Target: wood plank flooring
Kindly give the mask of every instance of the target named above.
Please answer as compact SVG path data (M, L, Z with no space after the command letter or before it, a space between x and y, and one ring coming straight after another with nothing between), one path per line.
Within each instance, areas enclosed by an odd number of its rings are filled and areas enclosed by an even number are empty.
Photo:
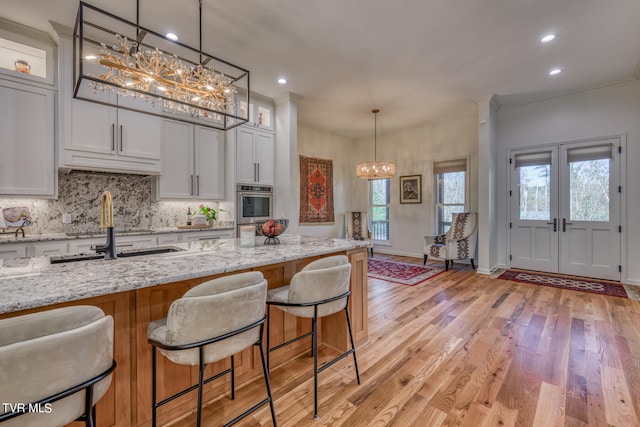
M320 420L313 421L312 360L307 354L271 369L270 374L279 426L500 426L640 426L640 301L506 281L475 274L469 266L456 263L452 270L413 287L369 278L369 342L357 351L362 384L357 386L351 357L319 374ZM260 379L237 389L235 401L226 396L204 408L204 426L221 425L265 397L264 382ZM243 426L272 425L268 406L237 424ZM419 259L375 254L388 259L421 264ZM173 424L180 427L194 425L194 416ZM319 352L325 360L334 353L326 348Z

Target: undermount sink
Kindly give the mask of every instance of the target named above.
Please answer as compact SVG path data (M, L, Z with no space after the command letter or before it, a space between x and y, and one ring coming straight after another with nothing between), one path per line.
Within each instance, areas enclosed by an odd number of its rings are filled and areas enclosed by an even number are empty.
M163 246L165 247L142 248L117 251L117 257L122 258L138 256L159 254L182 251L184 249L172 246ZM80 261L104 259L104 254L100 253L79 253L77 254L54 256L50 257L50 263L53 264Z

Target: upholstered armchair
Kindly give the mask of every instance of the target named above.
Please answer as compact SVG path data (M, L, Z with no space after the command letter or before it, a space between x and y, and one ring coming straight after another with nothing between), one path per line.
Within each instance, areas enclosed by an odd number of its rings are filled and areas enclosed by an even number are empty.
M371 232L369 226L367 212L345 212L345 235L346 239L365 241L368 243L367 247L369 250L372 257L373 255L373 242Z
M473 212L465 213L452 213L452 225L445 234L424 237L424 264L426 264L428 257L445 260L445 269L448 270L449 264L455 260L470 259L473 270L475 268L474 259L476 250L477 238L477 213Z

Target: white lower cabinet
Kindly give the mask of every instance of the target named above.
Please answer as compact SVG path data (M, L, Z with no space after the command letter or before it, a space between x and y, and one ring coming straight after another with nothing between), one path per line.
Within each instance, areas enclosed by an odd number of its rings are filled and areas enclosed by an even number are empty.
M171 233L167 234L161 234L156 236L157 238L157 244L160 245L168 245L175 244L179 242L179 233Z
M12 243L0 244L0 259L7 259L40 256L51 256L82 253L91 253L95 251L95 247L106 244L106 236L104 237L80 238L74 238L59 240L18 243ZM116 249L124 251L132 249L176 244L181 243L191 243L201 241L221 239L234 237L234 229L221 230L187 231L170 233L121 236L116 236Z
M25 257L27 256L27 244L12 243L14 244L4 244L0 245L0 259L7 259Z
M66 241L53 241L49 242L36 242L34 246L34 256L49 256L62 255L66 254L68 249L68 245Z
M209 231L204 231L192 232L184 233L182 237L183 238L182 242L186 243L190 243L199 241L210 240L214 240L224 238L233 238L233 230L211 230Z

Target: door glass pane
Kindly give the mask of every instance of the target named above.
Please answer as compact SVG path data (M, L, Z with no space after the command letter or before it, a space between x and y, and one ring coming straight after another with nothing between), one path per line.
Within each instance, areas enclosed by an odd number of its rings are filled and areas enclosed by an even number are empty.
M551 165L537 165L535 166L523 166L518 168L519 182L518 190L519 204L519 219L524 220L550 220L551 216L550 209L550 182L551 176L550 171Z
M609 202L610 198L609 189L609 176L610 170L609 159L594 160L574 162L569 163L570 213L570 220L585 221L609 221Z

